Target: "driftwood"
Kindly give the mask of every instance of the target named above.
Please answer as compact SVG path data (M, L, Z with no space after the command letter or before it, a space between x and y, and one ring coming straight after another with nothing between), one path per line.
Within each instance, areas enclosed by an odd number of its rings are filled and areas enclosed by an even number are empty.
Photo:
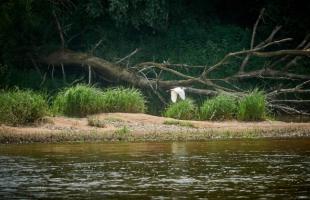
M246 92L239 88L235 82L243 80L253 78L261 79L288 80L296 83L294 87L287 88L283 87L272 90L267 93L267 99L270 107L290 113L307 114L306 112L297 110L284 103L308 103L310 100L292 99L278 99L284 94L297 93L295 94L310 93L310 89L306 89L310 81L310 75L292 73L290 70L296 65L299 60L310 57L310 46L309 35L294 49L268 50L287 42L292 41L292 38L274 39L281 28L280 26L275 27L266 39L255 45L255 38L258 25L264 13L263 9L254 25L251 40L250 49L229 53L218 62L210 66L196 66L185 64L175 64L167 62L160 63L152 62L147 62L139 63L133 66L124 66L123 63L139 52L139 48L115 62L112 62L96 56L91 53L86 53L76 52L64 49L64 42L62 33L59 33L61 40L62 48L46 57L40 60L43 62L54 66L73 65L77 67L84 66L88 66L98 75L107 79L117 81L126 82L136 87L143 88L151 88L154 93L162 100L161 92L176 86L181 86L186 87L186 92L204 95L213 96L222 93L238 96L243 96ZM237 72L226 77L214 79L210 76L212 72L226 65L231 59L237 57L244 57ZM251 57L276 58L271 61L270 60L259 70L246 71L245 69ZM181 72L179 69L185 69L200 68L202 72L199 76L191 76ZM162 73L169 73L177 78L174 80L165 80L161 77ZM59 23L55 14L57 23L58 31L62 32ZM275 68L279 65L284 65L280 70ZM152 78L147 74L153 72Z

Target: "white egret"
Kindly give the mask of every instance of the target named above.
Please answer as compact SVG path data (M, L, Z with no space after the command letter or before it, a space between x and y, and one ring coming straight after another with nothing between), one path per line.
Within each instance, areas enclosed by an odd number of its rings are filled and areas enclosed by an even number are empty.
M178 95L182 100L185 100L185 87L175 87L177 88L170 89L171 93L171 99L174 104L177 100Z

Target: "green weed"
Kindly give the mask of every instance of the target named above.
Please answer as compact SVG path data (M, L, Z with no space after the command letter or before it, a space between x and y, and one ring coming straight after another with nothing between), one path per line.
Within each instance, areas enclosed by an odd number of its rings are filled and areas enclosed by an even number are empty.
M103 97L103 100L105 104L104 111L109 112L118 112L137 113L143 113L146 109L145 103L146 103L144 98L142 94L139 90L131 88L115 88L104 91Z
M48 106L45 99L42 95L29 90L25 91L19 90L15 90L11 91L4 92L4 91L0 92L0 123L3 123L11 125L16 125L23 124L32 123L47 115L48 113Z
M207 120L222 120L231 119L234 117L237 110L237 103L235 98L231 96L225 95L220 95L216 97L205 101L201 107L200 110L200 119Z
M163 124L168 125L173 125L182 126L186 127L195 128L194 124L190 122L183 121L173 120L165 120L163 123Z
M106 127L105 121L104 120L100 120L98 117L94 116L90 116L86 119L88 120L88 125L91 126L102 128Z
M128 134L129 132L130 134L130 131L128 127L126 126L122 126L124 127L120 128L113 133L119 136L123 136Z
M256 89L250 93L240 100L238 108L238 119L244 121L253 121L264 120L266 117L266 97L263 92Z
M103 95L102 91L96 88L90 86L84 85L76 85L76 86L68 88L59 93L56 97L53 103L53 109L55 113L59 113L64 114L68 116L74 116L81 117L92 114L98 113L103 111L105 107L105 103L103 99Z
M53 109L55 113L59 113L64 114L68 116L74 116L81 117L92 114L103 112L126 112L130 113L139 112L144 112L146 108L144 98L141 92L135 89L119 88L109 89L105 91L89 86L85 85L78 85L73 87L66 89L58 94L55 99L53 105Z
M166 117L169 117L177 119L191 120L196 118L197 109L195 105L192 100L183 100L185 101L180 101L176 103L172 104L168 107L164 113L165 118Z

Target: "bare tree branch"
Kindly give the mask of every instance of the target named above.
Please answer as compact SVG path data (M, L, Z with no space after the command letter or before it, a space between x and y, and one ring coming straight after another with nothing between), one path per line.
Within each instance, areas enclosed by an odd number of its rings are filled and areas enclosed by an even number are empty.
M123 58L119 60L116 62L114 63L118 64L131 57L136 54L139 50L140 49L135 49L135 50Z
M54 10L53 11L53 15L55 19L57 26L58 31L61 41L61 48L64 49L65 47L65 42L63 34L63 31L61 27L60 23L56 14Z

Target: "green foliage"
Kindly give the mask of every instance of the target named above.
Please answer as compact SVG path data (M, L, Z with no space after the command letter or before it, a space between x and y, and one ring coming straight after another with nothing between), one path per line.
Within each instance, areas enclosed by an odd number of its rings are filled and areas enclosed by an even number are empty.
M128 24L138 29L142 25L151 27L155 29L160 29L165 25L166 19L168 12L168 2L165 0L149 0L145 1L137 0L110 0L109 8L108 8L110 16L115 20L117 24L121 25Z
M256 89L250 93L240 100L238 110L238 119L244 121L253 121L264 120L266 117L266 97L263 92Z
M29 90L28 91L16 90L10 91L4 91L0 92L0 123L3 123L11 125L18 125L23 124L32 123L38 120L48 114L48 106L43 96L39 94L33 92Z
M139 90L132 88L115 88L104 91L103 97L103 101L105 105L104 110L104 111L109 112L117 112L138 113L143 113L146 109L145 103L146 103L144 98L142 94Z
M178 119L191 120L195 119L196 117L197 109L192 100L185 100L181 101L176 102L178 103L170 104L169 106L164 113L164 116L167 117Z
M222 120L231 119L234 117L237 110L237 103L235 98L231 96L225 95L220 95L216 97L205 101L201 107L200 110L200 119L209 120Z
M8 77L7 73L8 75L8 66L6 65L2 65L0 62L0 89L2 85L2 87L6 86Z
M74 116L81 117L92 114L98 113L103 111L105 107L105 103L103 99L103 95L102 91L96 88L90 86L84 85L76 85L76 86L68 88L59 93L56 97L53 103L53 112L58 113L64 114L68 116Z
M146 110L144 97L140 94L142 93L135 89L121 88L109 89L103 92L102 90L90 86L84 85L76 85L76 86L68 88L59 93L56 97L53 104L53 109L55 113L59 113L64 114L68 116L74 116L81 117L92 114L103 112L143 112Z
M120 128L113 133L121 137L122 136L124 136L130 133L130 131L128 127L126 126L122 126L124 127Z

